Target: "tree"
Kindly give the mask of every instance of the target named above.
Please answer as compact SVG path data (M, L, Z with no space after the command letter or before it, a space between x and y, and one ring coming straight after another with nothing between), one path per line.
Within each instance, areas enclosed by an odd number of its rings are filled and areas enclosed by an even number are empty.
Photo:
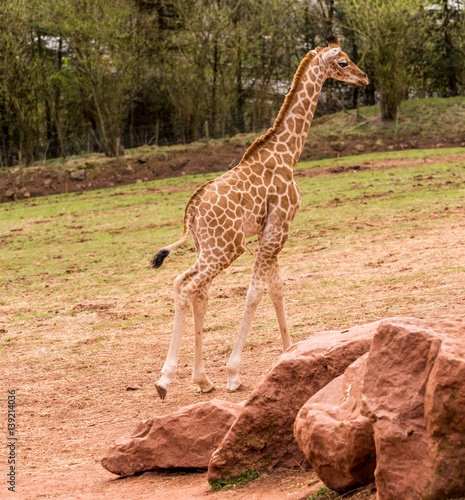
M160 70L160 80L166 93L164 99L169 101L178 135L185 141L196 140L200 133L205 133L205 123L208 123L208 132L217 135L222 128L221 123L224 107L229 112L231 95L228 78L229 74L228 55L225 42L230 29L231 21L229 5L221 0L209 1L197 0L190 2L179 0L172 0L178 22L178 29L166 34L163 60Z
M214 136L223 135L232 118L237 131L267 126L276 112L273 84L278 81L282 83L291 79L299 60L296 49L301 42L299 19L303 17L304 5L296 0L244 0L240 2L229 0L195 0L188 2L181 0L172 0L179 22L178 29L167 33L164 52L166 56L162 66L163 78L163 87L176 117L176 126L184 140L192 140L205 131L204 126L208 123L208 133Z
M52 0L45 5L41 1L35 0L36 19L42 30L52 37L65 43L68 49L67 72L68 82L81 97L82 110L87 130L91 133L101 149L108 156L117 156L120 152L120 146L124 125L133 99L139 88L141 81L141 67L144 61L140 56L142 40L134 28L136 17L135 4L126 0L115 0L109 3L102 0L76 0L72 2L65 0Z
M301 57L299 49L303 42L302 31L305 12L305 5L294 0L256 0L250 2L250 14L242 28L244 32L243 40L246 44L243 49L246 73L245 81L250 82L248 93L252 100L252 130L268 128L274 120L277 112L282 104L283 96L283 90L287 91L290 86Z
M441 65L441 54L437 49L439 41L438 31L435 27L435 18L434 11L421 6L418 12L414 23L412 27L412 36L406 41L408 48L408 79L412 87L416 89L420 98L425 98L429 89L434 88L435 84L438 80L436 72Z
M465 97L465 11L464 13L465 7L463 0L461 4L461 9L457 16L457 24L456 35L455 39L457 52L459 56L459 62L461 71L461 95Z
M438 17L436 26L440 34L441 42L438 46L442 49L443 59L444 65L443 69L451 97L459 95L459 82L461 69L463 68L463 51L460 50L463 38L463 28L464 4L462 0L442 0L434 3L437 8Z
M362 60L369 60L375 72L376 81L380 96L380 107L382 120L391 121L396 119L398 107L407 88L407 68L406 64L408 44L405 42L412 36L415 17L419 9L419 0L367 0L361 3L356 0L341 0L349 23L358 39Z
M26 5L22 2L1 3L0 10L1 27L0 32L0 99L3 112L1 116L3 141L14 145L21 165L27 166L33 163L36 144L40 135L41 121L41 91L43 84L43 74L38 55L35 49L36 39L35 34L27 22L28 10Z

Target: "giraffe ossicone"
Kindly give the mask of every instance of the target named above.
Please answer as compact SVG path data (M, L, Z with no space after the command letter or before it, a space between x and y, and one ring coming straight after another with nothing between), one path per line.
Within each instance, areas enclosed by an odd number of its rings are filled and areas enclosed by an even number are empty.
M198 256L194 265L175 279L175 313L173 330L168 354L156 386L159 396L164 399L176 372L182 333L189 305L192 304L195 333L195 349L193 379L201 392L209 392L215 388L207 376L202 356L203 336L203 324L212 280L246 250L246 237L257 236L259 245L251 282L247 293L244 313L235 344L227 365L227 390L234 391L241 386L239 368L242 350L257 307L267 286L277 316L284 351L291 343L285 312L283 288L278 262L278 256L288 237L290 226L300 205L300 194L293 177L293 170L303 149L323 83L329 77L363 86L368 84L367 75L358 68L340 48L338 39L333 35L327 36L329 46L325 48L318 47L307 54L298 67L290 90L272 128L251 145L237 166L215 179L200 186L189 199L185 210L183 235L180 240L160 250L152 260L152 266L158 269L171 251L185 243L192 236Z

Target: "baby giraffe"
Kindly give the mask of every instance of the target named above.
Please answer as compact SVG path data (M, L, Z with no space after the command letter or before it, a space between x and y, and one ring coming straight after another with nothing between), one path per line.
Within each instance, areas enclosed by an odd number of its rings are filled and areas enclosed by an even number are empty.
M197 259L193 266L175 279L175 308L174 325L168 354L156 387L160 398L165 399L168 388L176 372L181 338L187 312L192 303L195 332L195 353L193 379L203 393L215 389L205 372L202 354L203 324L212 280L246 250L246 238L257 236L259 246L254 266L252 279L247 293L244 314L233 350L227 364L227 389L232 392L241 386L239 371L241 354L254 314L267 286L278 320L284 352L291 344L284 304L283 287L278 264L278 256L288 237L291 223L300 205L300 194L293 177L293 170L299 158L307 137L322 86L328 77L362 86L369 84L367 75L357 67L341 49L335 35L327 35L328 47L311 50L300 63L292 84L273 126L250 146L237 166L219 177L200 186L190 198L185 209L183 234L180 240L160 250L150 262L154 268L160 267L170 251L186 243L191 235L197 252Z

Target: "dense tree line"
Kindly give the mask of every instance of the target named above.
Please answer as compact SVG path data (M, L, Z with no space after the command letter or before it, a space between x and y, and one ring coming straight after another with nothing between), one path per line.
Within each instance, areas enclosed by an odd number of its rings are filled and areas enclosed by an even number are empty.
M117 156L126 148L143 144L183 142L253 130L257 131L270 126L289 87L297 65L306 52L318 45L325 45L325 36L332 31L338 35L345 51L370 75L371 85L363 90L334 81L327 83L319 108L319 113L379 102L383 120L394 120L400 100L408 96L465 95L465 29L463 0L266 0L47 0L3 0L0 6L0 115L1 167L18 162L28 165L39 159L76 154L88 151L102 151L109 156Z

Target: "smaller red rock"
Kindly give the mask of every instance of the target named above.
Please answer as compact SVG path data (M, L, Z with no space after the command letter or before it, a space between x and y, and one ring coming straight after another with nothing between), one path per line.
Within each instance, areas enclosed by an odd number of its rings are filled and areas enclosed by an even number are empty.
M361 415L360 410L362 402L361 388L366 367L367 353L349 366L343 375L336 378L309 399L299 412L294 427L294 433L298 444L304 453L308 461L325 485L338 492L344 492L372 481L376 464L376 455L372 425L369 419Z
M215 399L210 401L187 406L167 415L146 420L138 425L131 436L120 438L109 449L101 462L102 466L111 472L123 476L130 476L140 472L153 469L176 468L207 468L211 456L242 409L244 403L234 403Z

